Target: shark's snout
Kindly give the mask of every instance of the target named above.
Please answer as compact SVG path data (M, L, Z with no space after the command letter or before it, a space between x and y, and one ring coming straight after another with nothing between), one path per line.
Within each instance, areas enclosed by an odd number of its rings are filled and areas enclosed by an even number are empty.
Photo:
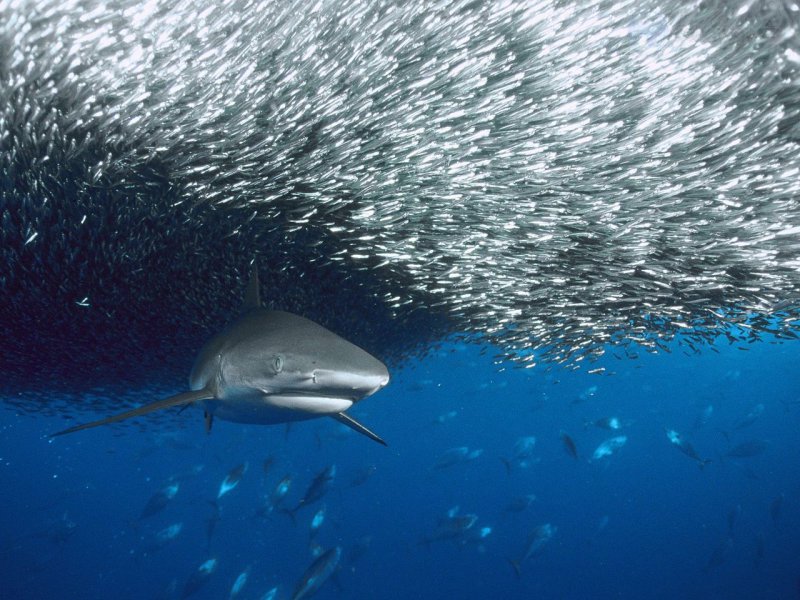
M387 385L390 379L388 371L384 365L379 363L369 370L356 371L315 369L312 375L314 382L321 389L333 392L337 391L351 397L360 399L371 395Z
M375 385L372 388L365 396L371 395L388 385L390 378L387 370L385 373L378 376L374 376L371 382Z

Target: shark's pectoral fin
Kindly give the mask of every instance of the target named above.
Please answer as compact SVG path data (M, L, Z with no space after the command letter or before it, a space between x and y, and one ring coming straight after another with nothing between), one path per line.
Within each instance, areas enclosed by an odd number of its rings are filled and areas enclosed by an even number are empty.
M212 414L205 410L204 415L205 425L205 429L207 434L210 434L213 423L213 414Z
M206 390L193 391L186 392L131 410L103 419L75 426L53 434L49 437L54 437L120 421L130 418L146 414L162 409L191 403L202 400L212 399L214 395Z
M331 415L334 419L356 431L385 446L389 446L386 442L376 434L354 419L343 412L342 412Z

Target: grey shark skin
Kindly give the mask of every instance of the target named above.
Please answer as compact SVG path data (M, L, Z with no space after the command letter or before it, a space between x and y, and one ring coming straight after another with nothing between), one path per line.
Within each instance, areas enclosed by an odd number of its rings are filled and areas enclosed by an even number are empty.
M288 312L264 309L261 305L257 270L254 264L241 316L213 338L201 349L189 378L191 391L104 419L72 427L52 435L60 435L119 421L171 406L200 405L204 409L208 431L214 417L239 423L272 424L330 416L384 446L386 442L344 412L357 402L373 394L388 384L390 377L385 365L364 350L308 319Z

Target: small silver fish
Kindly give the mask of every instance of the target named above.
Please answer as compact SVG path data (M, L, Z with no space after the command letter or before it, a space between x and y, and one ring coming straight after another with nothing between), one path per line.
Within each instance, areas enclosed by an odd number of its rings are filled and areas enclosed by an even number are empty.
M602 458L610 456L623 446L627 441L627 436L618 436L609 439L600 444L593 453L592 460L598 460Z

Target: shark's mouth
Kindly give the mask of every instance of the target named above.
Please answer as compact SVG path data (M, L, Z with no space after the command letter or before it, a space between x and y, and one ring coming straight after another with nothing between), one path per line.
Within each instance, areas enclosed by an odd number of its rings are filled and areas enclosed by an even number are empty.
M350 397L355 400L370 396L387 385L390 377L384 366L379 364L383 369L383 373L376 373L355 375L354 373L319 369L313 370L312 379L315 384L319 386L312 394L336 397ZM305 395L306 391L298 391L298 393Z
M297 391L299 392L284 392L264 395L263 399L267 404L279 409L309 413L309 415L324 415L340 413L350 408L355 403L352 399L339 396L333 396Z

